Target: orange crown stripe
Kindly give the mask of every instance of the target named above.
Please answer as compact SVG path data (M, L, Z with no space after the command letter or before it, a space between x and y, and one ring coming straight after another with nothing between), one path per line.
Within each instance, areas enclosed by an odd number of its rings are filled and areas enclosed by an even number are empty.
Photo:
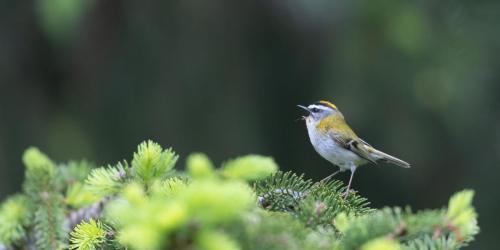
M322 100L318 102L324 105L337 110L338 108L332 103L328 101Z

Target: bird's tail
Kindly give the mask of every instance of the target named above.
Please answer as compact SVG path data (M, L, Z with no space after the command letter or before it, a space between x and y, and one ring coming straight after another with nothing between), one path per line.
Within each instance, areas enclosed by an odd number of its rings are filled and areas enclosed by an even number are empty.
M410 168L410 164L402 160L390 155L375 149L373 153L371 153L375 155L380 159L378 160L386 162L405 168Z

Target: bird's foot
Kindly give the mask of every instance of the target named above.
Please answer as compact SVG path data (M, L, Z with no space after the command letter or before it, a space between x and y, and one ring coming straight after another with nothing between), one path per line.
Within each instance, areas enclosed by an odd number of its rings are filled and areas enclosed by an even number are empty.
M352 189L346 191L342 194L344 199L345 199L350 195L348 194L353 194L353 195L357 193L358 192Z
M328 182L336 175L340 172L342 171L339 170L330 175L320 181L320 184L324 184Z

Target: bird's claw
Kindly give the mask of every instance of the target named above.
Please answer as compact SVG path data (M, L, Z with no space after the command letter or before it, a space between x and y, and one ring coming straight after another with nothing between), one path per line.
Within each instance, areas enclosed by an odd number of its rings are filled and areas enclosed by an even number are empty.
M346 191L342 194L344 199L345 199L347 198L349 194L355 194L358 192L352 189L351 189L347 191Z

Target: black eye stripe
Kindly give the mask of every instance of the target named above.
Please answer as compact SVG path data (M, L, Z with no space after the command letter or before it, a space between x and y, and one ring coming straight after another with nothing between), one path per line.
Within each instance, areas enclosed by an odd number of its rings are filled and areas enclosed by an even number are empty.
M311 112L316 113L320 111L321 110L315 107L313 107L312 109L311 107Z

